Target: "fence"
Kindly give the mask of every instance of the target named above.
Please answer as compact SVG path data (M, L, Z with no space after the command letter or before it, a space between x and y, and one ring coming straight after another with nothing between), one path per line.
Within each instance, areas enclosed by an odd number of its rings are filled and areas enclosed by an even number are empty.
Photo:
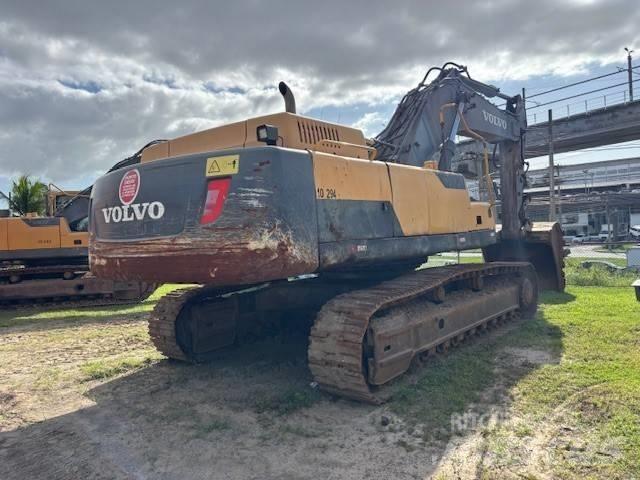
M556 119L582 113L588 113L594 110L598 110L615 105L624 104L634 99L630 91L640 79L633 77L632 73L638 75L639 66L632 67L628 64L627 68L618 67L615 71L526 96L527 108L527 121L530 126L546 122L548 117L548 109L552 110L553 117ZM594 81L598 85L593 89ZM582 89L587 87L587 91Z
M551 108L553 117L556 121L563 118L568 118L574 115L605 109L616 105L625 104L631 100L627 89L594 96L586 97L586 93L575 95L578 100L568 103L562 103ZM548 111L538 107L563 102L559 100L550 103L537 105L532 102L528 105L527 122L530 127L540 123L544 123L548 121Z

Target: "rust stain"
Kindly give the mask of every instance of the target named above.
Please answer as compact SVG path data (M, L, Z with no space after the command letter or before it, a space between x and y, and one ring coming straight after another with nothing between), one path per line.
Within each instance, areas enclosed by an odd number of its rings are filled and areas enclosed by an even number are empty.
M125 243L91 241L91 270L97 276L116 280L188 283L197 283L226 286L256 283L314 272L318 266L318 258L312 247L295 243L291 233L277 222L273 228L260 230L248 229L217 229L214 235L150 240Z

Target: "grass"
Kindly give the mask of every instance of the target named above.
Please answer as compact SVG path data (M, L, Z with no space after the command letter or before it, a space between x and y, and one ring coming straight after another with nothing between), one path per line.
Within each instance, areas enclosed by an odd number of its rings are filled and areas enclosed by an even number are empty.
M523 399L530 408L549 407L584 388L598 385L600 389L607 385L616 389L619 394L625 394L635 390L638 395L636 400L640 401L640 352L638 348L640 337L640 305L636 302L631 289L616 288L606 289L591 287L570 287L569 291L577 295L574 302L543 305L543 314L546 320L557 327L562 333L563 352L562 361L556 365L547 365L532 376L525 378L519 387L524 393ZM547 295L546 299L553 299L554 295Z
M154 353L143 356L106 359L101 359L88 362L80 366L80 370L84 375L86 381L95 380L102 380L111 378L121 374L133 371L152 364L156 360L162 358L160 354L152 354Z
M622 456L602 459L597 463L605 463L603 473L624 477L626 472L640 473L640 348L640 307L629 288L610 288L576 287L569 290L577 296L575 302L544 305L543 312L546 320L559 328L563 335L563 353L561 362L555 365L547 365L533 372L518 383L516 389L519 399L517 406L524 412L539 418L556 413L589 432L587 441L602 445L614 437L620 445ZM577 475L584 466L563 462L564 475ZM562 410L558 412L558 405L562 405Z
M445 255L441 254L437 254L429 257L427 262L420 266L423 268L437 267L450 264L482 263L483 257L481 251L469 251L461 252L461 254L458 263L458 257L456 252L450 252Z
M614 257L593 258L591 257L570 257L565 259L565 275L567 284L581 286L607 286L605 287L617 286L621 287L630 285L634 280L640 276L640 273L628 272L612 272L604 266L596 265L589 268L580 267L583 262L594 261L599 261L606 262L621 267L627 267L626 258ZM461 263L459 264L478 263L483 262L483 257L481 251L474 250L462 252L459 259L455 252L449 252L446 254L437 254L429 257L427 262L420 267L424 268L439 267L444 265ZM603 250L603 252L608 252L608 250Z
M157 298L176 286L164 286L153 294L151 298L139 304L104 307L69 308L11 309L0 311L0 318L0 390L11 391L29 391L29 400L55 409L58 401L47 398L56 392L86 391L88 381L103 381L137 370L153 363L161 356L150 343L144 313L152 309Z
M568 285L585 286L620 287L628 287L636 278L640 277L640 272L620 271L613 272L604 266L596 265L586 268L581 266L582 262L590 259L568 258L565 261L565 277ZM626 260L622 259L601 259L619 266L626 266Z
M402 416L410 422L433 425L435 428L430 432L436 435L441 434L440 430L448 430L451 415L463 412L468 404L478 401L485 386L490 384L494 379L493 367L490 359L496 348L495 341L484 344L472 343L457 351L452 355L435 357L415 382L402 381L395 387L391 407L394 412Z
M565 263L572 264L578 266L584 262L603 262L613 264L619 267L627 267L626 258L614 257L584 257L572 256L565 259Z
M422 423L430 439L447 440L451 437L451 416L471 410L475 404L503 405L514 421L501 423L485 432L487 457L508 464L518 458L528 458L527 448L545 430L550 438L543 443L551 459L549 478L640 478L640 307L626 277L595 269L579 269L579 259L569 258L567 264L568 283L591 282L616 287L604 288L571 285L564 294L546 292L542 295L540 310L536 317L469 343L445 356L430 360L427 368L414 371L393 385L395 395L387 407L404 420L407 428ZM6 361L0 371L7 391L28 391L32 398L42 396L41 405L52 400L62 386L74 385L84 390L89 382L108 382L151 364L160 357L150 344L142 316L130 324L118 323L152 308L157 297L175 286L165 286L140 305L48 311L7 311L0 313L0 325L5 327L7 342L0 342L0 355ZM328 399L305 384L280 389L269 389L249 401L248 411L272 422L266 432L297 441L322 436L301 424L289 423L298 417L281 418ZM204 418L192 426L196 435L205 436L213 432L238 431L239 425L218 414ZM509 362L512 357L505 357L505 347L548 352L552 362L545 364ZM416 447L400 438L397 446L409 451ZM158 409L176 410L174 403L157 404ZM501 478L499 474L488 465L487 478ZM269 362L260 374L271 375L274 369ZM283 361L290 357L281 352L269 352L273 356L283 355ZM503 388L495 391L489 388L497 385ZM190 414L186 418L190 421L197 416ZM257 369L254 362L246 368Z
M604 245L600 248L596 248L596 251L601 252L621 252L623 253L632 248L637 247L638 243L626 243L624 244L617 244L608 246Z
M487 458L510 460L521 448L524 456L531 438L545 427L551 430L549 442L544 446L551 459L550 467L554 478L630 478L640 475L640 306L630 288L606 288L570 286L565 294L546 292L542 295L540 310L534 319L524 322L501 336L496 335L454 351L445 359L437 359L411 382L402 381L390 407L408 421L428 423L436 430L448 432L451 415L463 412L480 399L487 401L487 386L503 383L508 399L509 416L520 419L516 424L504 424L486 433ZM551 352L555 361L541 365L509 365L498 368L504 346ZM504 455L505 448L512 454Z
M94 307L81 307L69 309L63 306L59 308L54 306L44 309L7 309L0 312L0 328L42 323L51 321L70 322L84 321L109 320L116 317L128 317L133 316L151 311L160 297L177 288L183 287L184 285L168 284L161 286L148 298L142 302L135 304Z

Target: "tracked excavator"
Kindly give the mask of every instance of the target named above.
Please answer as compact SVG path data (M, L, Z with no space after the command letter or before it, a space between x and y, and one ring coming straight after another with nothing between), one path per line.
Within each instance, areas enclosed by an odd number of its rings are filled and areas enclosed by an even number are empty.
M92 192L90 224L90 265L95 276L123 281L199 283L161 298L149 318L149 331L154 344L167 357L188 362L208 361L218 349L234 344L257 325L274 318L299 318L292 313L311 312L314 317L308 349L308 364L317 384L328 392L373 404L383 401L390 390L383 386L406 371L413 361L445 350L472 334L519 315L531 315L537 308L538 288L564 289L561 229L557 224L533 224L525 217L525 168L522 151L526 120L522 97L504 95L496 88L471 79L465 67L452 63L430 70L420 84L403 98L388 125L375 139L367 140L361 130L297 115L294 96L284 82L279 85L286 111L202 131L144 148L140 163L108 174L97 181ZM457 135L478 139L484 146L483 201L471 201L462 175L451 171ZM482 248L486 263L419 268L431 254ZM499 144L501 163L491 173L488 145ZM499 181L499 213L492 185Z
M0 220L0 307L16 306L34 304L58 304L65 302L74 306L103 305L138 302L149 296L154 291L154 285L143 282L117 281L97 278L89 272L88 253L89 235L87 231L91 186L82 191L65 191L50 183L46 197L46 211L44 216L20 211L9 196L1 194L18 216L10 216L8 210ZM135 161L135 155L113 167L110 172Z

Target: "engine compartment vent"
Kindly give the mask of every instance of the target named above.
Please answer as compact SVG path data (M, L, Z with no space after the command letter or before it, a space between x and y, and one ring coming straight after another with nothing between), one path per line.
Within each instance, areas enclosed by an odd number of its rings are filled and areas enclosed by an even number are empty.
M315 144L323 140L329 140L340 141L338 129L328 125L317 122L304 121L298 120L298 126L300 143Z

